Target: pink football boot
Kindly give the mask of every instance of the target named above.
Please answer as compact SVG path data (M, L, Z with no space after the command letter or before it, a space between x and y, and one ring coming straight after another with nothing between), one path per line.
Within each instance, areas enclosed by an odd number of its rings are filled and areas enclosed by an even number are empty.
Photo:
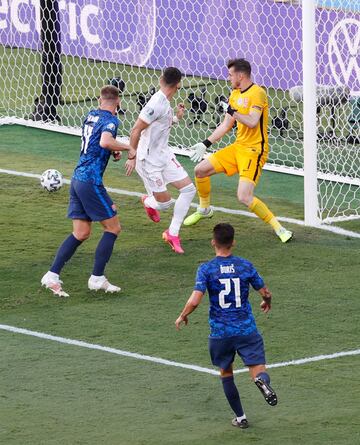
M167 242L170 245L173 251L179 254L183 254L184 252L181 245L181 240L179 236L174 236L170 235L168 230L167 229L164 233L163 231L162 237L166 243Z
M160 222L160 214L157 210L150 207L147 207L144 202L147 197L148 197L147 195L143 195L141 198L141 201L144 207L144 209L146 213L151 220L156 223Z

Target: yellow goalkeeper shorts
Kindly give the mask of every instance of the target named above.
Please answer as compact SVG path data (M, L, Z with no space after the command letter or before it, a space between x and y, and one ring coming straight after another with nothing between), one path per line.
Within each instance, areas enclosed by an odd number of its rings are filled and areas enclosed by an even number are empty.
M207 159L212 165L217 173L225 173L228 177L238 173L241 179L246 179L256 184L258 183L262 170L267 158L267 152L260 152L254 148L243 147L238 144L232 144L210 155Z

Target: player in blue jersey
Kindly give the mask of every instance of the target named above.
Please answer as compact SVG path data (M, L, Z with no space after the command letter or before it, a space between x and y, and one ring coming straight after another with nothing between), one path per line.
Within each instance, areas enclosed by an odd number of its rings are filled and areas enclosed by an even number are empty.
M269 405L273 406L277 404L277 397L270 385L270 377L266 371L263 339L257 328L248 297L250 284L262 296L261 308L266 314L271 308L271 294L253 265L248 260L233 255L232 250L234 243L234 228L229 224L220 223L214 227L212 244L216 253L216 257L198 268L194 290L180 315L175 322L177 330L183 324L188 325L188 317L199 305L206 291L208 291L210 304L209 313L210 334L209 339L209 349L212 363L220 368L220 373L225 395L236 416L232 421L232 425L241 428L248 428L248 422L241 404L239 393L234 381L232 365L237 352L249 370L251 376Z
M116 141L116 137L119 121L116 115L120 105L119 90L113 86L106 86L101 89L98 109L90 111L83 122L80 158L74 172L71 183L68 215L73 221L73 232L61 245L50 269L41 279L41 284L52 291L56 295L62 297L70 296L62 288L62 282L59 276L64 265L73 255L82 242L89 238L93 221L99 221L103 227L104 232L95 252L95 260L92 274L88 281L89 290L105 290L105 292L119 292L120 288L109 283L104 274L105 267L111 256L114 244L121 229L115 205L103 185L103 175L112 153L115 161L120 159L121 151L128 150L128 158L134 158L136 152L129 145Z

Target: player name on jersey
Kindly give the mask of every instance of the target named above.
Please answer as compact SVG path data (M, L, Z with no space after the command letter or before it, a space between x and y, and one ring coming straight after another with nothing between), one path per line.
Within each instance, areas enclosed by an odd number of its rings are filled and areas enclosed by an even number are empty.
M229 265L220 265L220 272L223 274L231 273L235 273L235 268L233 264Z

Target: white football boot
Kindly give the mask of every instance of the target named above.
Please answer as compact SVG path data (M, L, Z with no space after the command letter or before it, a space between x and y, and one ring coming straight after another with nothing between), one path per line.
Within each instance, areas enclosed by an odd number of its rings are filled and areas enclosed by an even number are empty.
M61 297L69 297L69 294L64 291L63 292L62 286L63 282L59 279L59 275L50 271L49 271L42 277L41 281L41 285L52 291L54 295Z
M97 290L103 290L107 293L108 292L113 293L122 291L121 290L121 288L111 284L104 275L102 276L97 276L91 275L91 276L88 281L88 288L91 290L99 291Z

